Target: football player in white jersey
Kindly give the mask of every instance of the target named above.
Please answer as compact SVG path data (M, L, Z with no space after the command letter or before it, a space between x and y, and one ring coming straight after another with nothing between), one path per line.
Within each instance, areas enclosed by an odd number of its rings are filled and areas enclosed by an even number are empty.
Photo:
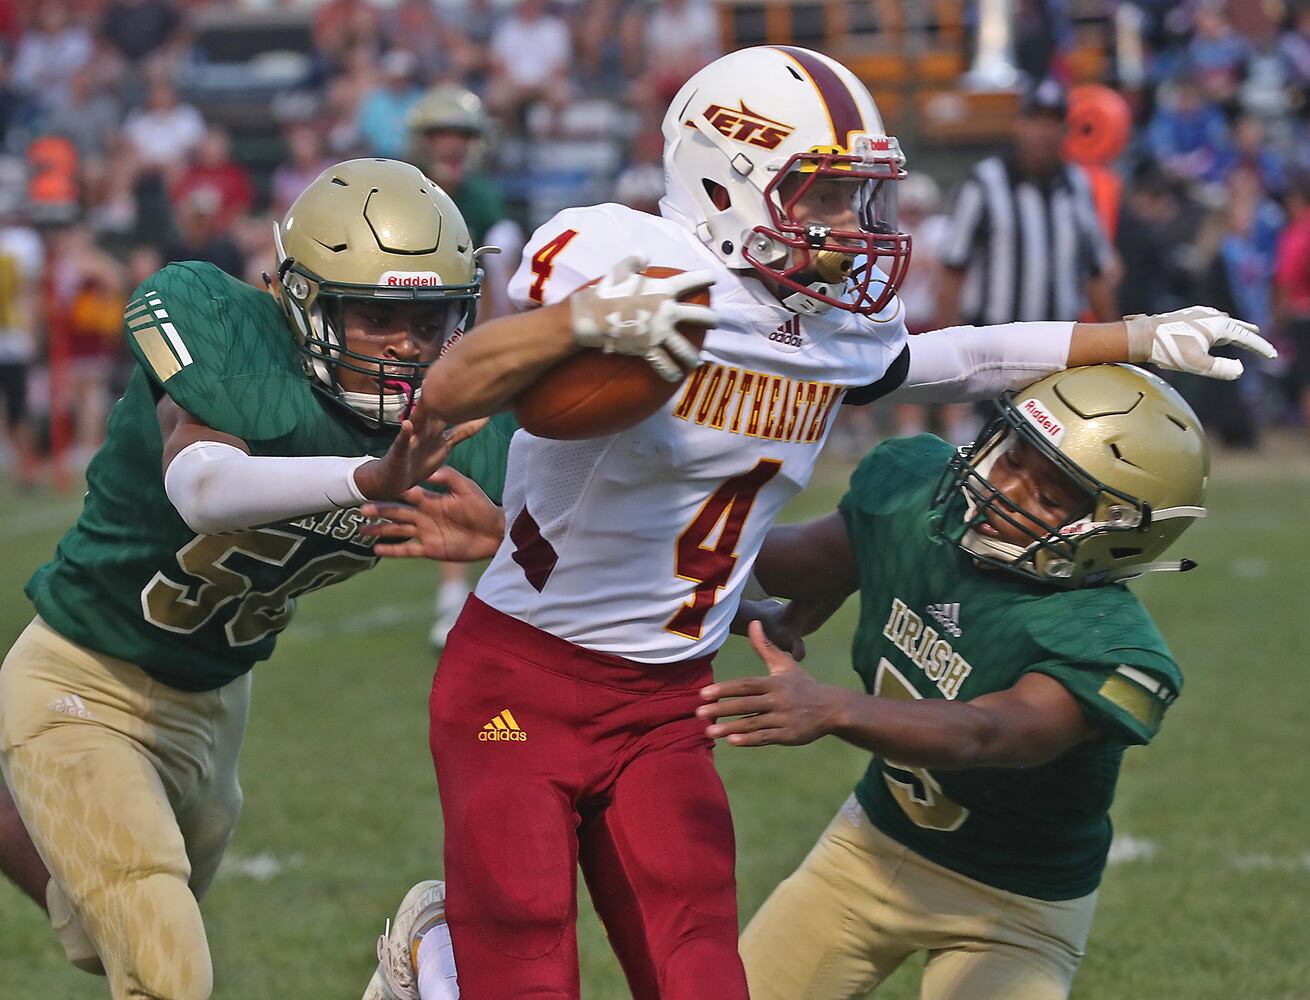
M518 391L570 353L588 346L642 356L672 380L695 368L663 409L624 433L582 441L547 440L519 430L511 445L503 515L486 535L504 539L448 640L431 693L431 739L445 821L446 912L439 883L416 885L383 942L368 998L418 997L414 957L425 967L422 930L434 927L458 957L459 988L466 997L578 997L575 870L579 864L636 999L747 998L746 982L738 956L733 837L728 807L696 709L765 534L784 503L806 485L839 404L863 404L894 393L899 400L954 401L993 396L1069 365L1118 360L1153 361L1221 377L1235 377L1241 363L1209 357L1208 346L1229 341L1272 351L1250 328L1212 310L1191 311L1188 325L1155 316L1106 325L1039 323L946 331L908 340L896 289L909 263L909 240L896 226L895 192L905 161L866 88L843 66L822 54L786 46L732 52L695 74L678 94L663 121L667 191L657 218L612 204L563 211L533 234L509 290L518 308L571 301L572 335L514 338L489 328L469 334L429 374L421 400L451 422L508 409ZM675 325L699 308L677 302L678 294L713 281L714 322L698 358ZM429 523L428 541L392 546L391 553L478 558L477 546L445 547L455 535ZM633 255L690 273L656 280L634 273ZM421 517L391 510L399 536ZM600 335L601 317L628 319ZM433 962L448 961L449 949L432 946Z

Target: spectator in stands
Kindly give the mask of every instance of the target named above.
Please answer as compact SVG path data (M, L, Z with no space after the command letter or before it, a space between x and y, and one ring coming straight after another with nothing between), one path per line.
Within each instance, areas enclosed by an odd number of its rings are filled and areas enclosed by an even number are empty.
M131 153L120 136L114 141L107 156L88 159L82 165L83 202L86 222L97 235L110 241L121 242L136 234L138 214L135 192L135 174Z
M199 112L192 106L179 101L175 87L162 64L151 70L145 105L130 112L123 126L124 136L135 155L141 170L146 173L164 175L170 179L182 173L190 156L203 140L205 133L205 123Z
M246 168L231 157L231 140L227 132L219 126L210 125L194 154L192 163L171 186L170 197L175 205L183 203L197 190L212 190L218 195L218 202L215 223L223 230L228 230L236 218L249 210L254 200L254 187Z
M1265 192L1274 196L1281 196L1286 184L1286 172L1282 158L1267 144L1264 125L1259 118L1248 114L1238 118L1233 127L1231 144L1221 152L1216 165L1216 174L1225 179L1236 170L1248 171L1258 178Z
M193 260L207 261L236 277L243 278L246 270L244 258L232 237L219 223L220 195L214 189L201 187L192 191L178 207L175 219L175 234L164 244L163 253L166 262Z
M1202 264L1195 249L1208 214L1204 206L1188 195L1184 182L1165 173L1158 163L1147 160L1138 166L1127 188L1117 232L1117 247L1122 259L1123 274L1131 276L1119 289L1120 305L1125 314L1165 312L1194 303Z
M491 0L466 0L460 11L459 22L458 77L471 89L479 93L485 93L491 70L491 45L493 36L502 16Z
M1233 101L1245 73L1246 64L1250 54L1250 44L1232 28L1222 4L1211 0L1198 6L1194 15L1194 35L1188 47L1188 57L1202 91L1208 99L1223 104Z
M12 79L12 61L4 47L0 45L0 151L20 151L26 139L39 117L40 109L26 93L15 85Z
M1295 13L1292 26L1281 36L1279 48L1286 69L1288 86L1300 92L1303 100L1305 90L1310 87L1310 5L1303 6Z
M15 462L21 486L30 487L37 483L38 467L34 438L28 411L28 380L31 366L35 358L41 312L41 281L45 265L45 249L39 236L27 223L23 210L25 199L24 183L20 166L17 171L5 169L5 182L0 185L0 284L6 290L0 296L0 396L3 400L3 409L0 413L0 438L9 453L0 457Z
M490 54L491 76L488 86L488 102L493 112L502 117L513 131L520 133L526 131L528 109L537 102L543 102L551 111L551 128L555 125L570 95L569 67L572 56L572 44L568 28L564 21L548 12L545 0L519 0L512 15L498 22L492 37Z
M360 104L355 127L368 154L379 157L394 158L403 156L407 145L408 135L405 123L406 115L423 94L416 78L417 60L411 52L401 49L396 49L386 53L379 62L380 82L366 94Z
M100 35L131 63L139 63L146 57L168 47L179 38L183 21L176 4L167 0L113 0L105 10L100 27Z
M1070 69L1067 61L1074 44L1074 30L1068 0L1017 0L1015 16L1015 61L1017 68L1032 80L1055 79L1064 84L1069 83Z
M399 0L385 12L384 37L388 48L405 50L415 56L420 76L426 79L447 79L457 75L462 41L459 35L447 22L433 0Z
M1252 169L1237 169L1227 177L1225 206L1215 215L1217 239L1208 269L1204 272L1196 301L1227 311L1232 315L1270 329L1272 314L1272 284L1276 258L1277 241L1283 222L1283 211L1266 195L1259 177ZM1263 364L1258 361L1247 365L1238 381L1206 386L1206 381L1178 376L1172 378L1194 406L1203 423L1217 432L1221 440L1230 447L1253 448L1258 445L1265 380ZM1200 250L1205 254L1212 239L1202 238Z
M1310 178L1302 175L1291 185L1286 198L1288 221L1278 244L1274 287L1274 307L1280 333L1292 350L1288 376L1291 389L1298 397L1305 426L1310 431Z
M334 162L325 152L323 131L314 121L290 122L282 132L288 155L279 162L273 173L270 183L271 211L276 218L281 218L294 200L320 173Z
M126 303L125 275L119 262L96 245L90 227L80 223L61 229L52 240L50 257L55 307L63 313L68 362L66 392L74 413L71 460L74 467L83 470L103 440L110 399L110 379L121 346L122 313Z
M350 50L362 46L377 54L381 47L381 12L368 0L327 0L315 10L313 25L313 38L316 49L332 69L343 65Z
M44 0L36 6L36 23L24 33L16 49L11 80L45 111L54 111L67 103L68 91L72 76L91 59L93 51L92 37L86 28L71 21L67 5L61 0Z
M111 89L100 86L94 66L87 64L77 70L70 79L67 102L45 119L43 129L46 133L61 135L71 141L83 159L103 157L117 134L123 119L122 105Z
M1203 179L1213 181L1219 180L1219 164L1231 144L1227 123L1221 110L1208 100L1196 79L1184 74L1173 82L1171 98L1160 105L1150 123L1145 136L1145 146L1153 157L1172 175L1191 180Z
M17 45L22 33L22 21L17 0L0 0L0 51L14 49Z
M689 77L720 54L718 21L714 6L704 0L663 0L663 2L648 2L629 11L629 23L635 23L637 31L628 30L628 44L633 50L626 61L633 71L646 74L637 93L655 109L664 109Z

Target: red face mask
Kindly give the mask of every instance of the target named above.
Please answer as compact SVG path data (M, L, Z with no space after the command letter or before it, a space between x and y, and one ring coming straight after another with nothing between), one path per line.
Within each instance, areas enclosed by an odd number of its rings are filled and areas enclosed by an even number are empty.
M794 154L764 190L772 225L754 228L761 240L748 239L742 252L744 259L771 282L842 310L866 316L877 314L890 302L907 274L911 250L911 236L899 231L896 214L896 184L905 174L897 160L871 160L857 155L812 152ZM788 252L772 263L762 260L757 252L771 249L770 244L786 248ZM842 286L840 296L828 294L811 286L816 282ZM847 195L834 197L835 190L850 189Z

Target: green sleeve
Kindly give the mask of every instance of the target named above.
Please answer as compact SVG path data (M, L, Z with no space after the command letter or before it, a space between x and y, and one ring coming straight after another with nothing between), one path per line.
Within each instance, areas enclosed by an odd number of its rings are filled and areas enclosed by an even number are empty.
M1147 744L1159 730L1165 710L1182 689L1182 675L1158 628L1137 598L1123 585L1110 585L1055 593L1028 616L1026 626L1030 638L1040 653L1028 670L1050 675L1062 683L1079 702L1086 715L1112 737L1126 744Z
M1051 662L1035 664L1029 671L1048 675L1062 684L1078 702L1085 716L1113 741L1125 745L1146 745L1159 732L1166 709L1177 698L1177 671L1158 662L1151 650L1121 650L1122 662L1099 664L1078 664Z
M297 413L293 404L303 381L298 369L293 338L273 298L204 263L171 263L141 284L124 310L125 337L138 363L150 379L156 396L166 394L185 410L209 426L249 441L282 437L294 427Z
M502 503L509 445L512 437L518 427L511 413L503 413L492 417L481 431L473 437L457 445L452 452L447 464L464 475L474 480L490 499L498 505Z

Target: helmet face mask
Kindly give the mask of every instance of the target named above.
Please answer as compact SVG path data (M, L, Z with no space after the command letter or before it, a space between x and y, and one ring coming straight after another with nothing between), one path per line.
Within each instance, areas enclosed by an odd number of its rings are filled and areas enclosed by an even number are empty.
M686 226L730 269L756 272L794 313L819 314L834 308L872 317L890 306L908 268L911 239L896 226L895 189L906 173L898 140L886 134L877 106L864 84L844 66L823 54L792 46L757 46L726 54L694 74L675 97L663 121L666 188L660 213ZM839 179L857 187L840 223L807 216L806 204L826 185Z
M864 315L878 314L889 304L908 271L912 238L898 230L896 184L906 175L896 146L897 157L884 158L828 152L795 153L763 191L771 225L758 225L742 249L743 258L769 281L833 307ZM850 185L848 223L844 229L805 209L812 196L827 185Z
M1173 389L1159 379L1128 366L1106 365L1057 373L1018 393L1008 393L997 402L997 413L969 447L961 448L948 464L933 499L937 535L961 548L980 566L1002 570L1052 587L1075 588L1120 581L1154 571L1191 569L1195 564L1188 560L1165 563L1151 562L1195 519L1205 515L1202 504L1208 473L1208 453L1199 421ZM1058 519L1005 494L1019 465L1029 477L1057 477Z
M306 189L275 228L279 301L294 333L312 386L372 427L399 426L417 400L425 371L440 352L474 323L482 278L463 218L448 196L414 167L396 160L353 160L329 168ZM354 303L377 305L426 303L440 310L440 342L422 352L416 360L363 353L348 341L347 306Z

